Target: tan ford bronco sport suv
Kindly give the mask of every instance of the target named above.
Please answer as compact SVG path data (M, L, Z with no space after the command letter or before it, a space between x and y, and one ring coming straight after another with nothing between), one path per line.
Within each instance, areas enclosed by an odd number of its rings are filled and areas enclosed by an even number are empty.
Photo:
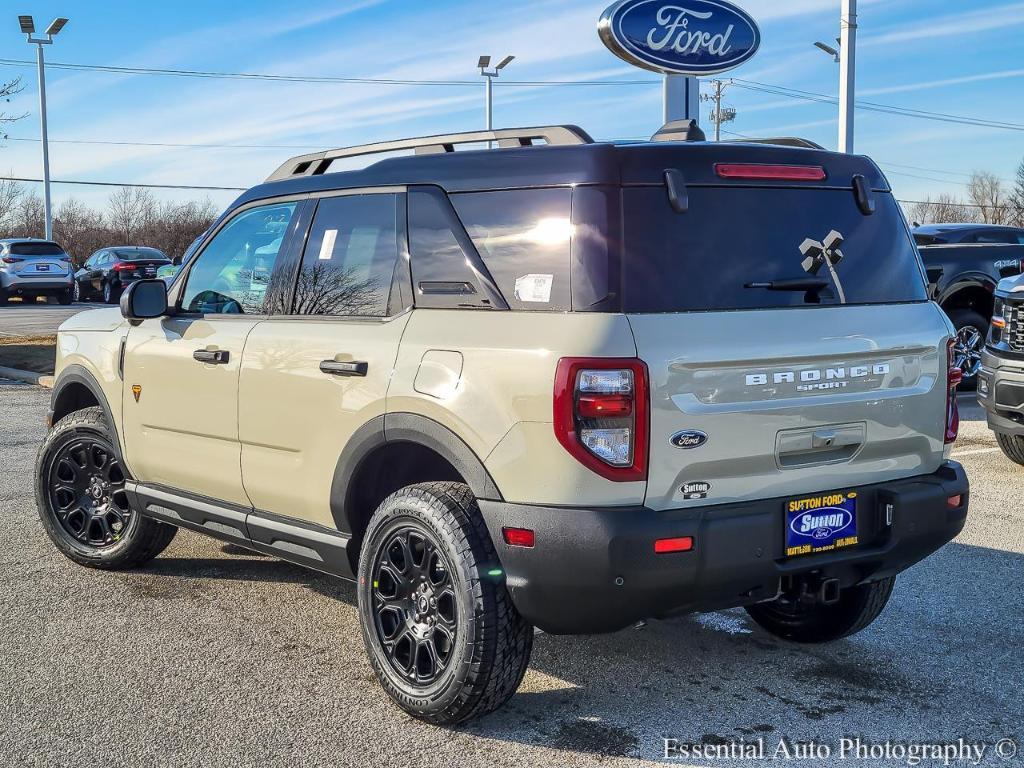
M384 689L407 712L435 723L457 723L496 709L514 693L528 664L535 627L550 633L606 633L652 617L743 606L765 630L797 642L832 641L867 627L885 607L898 573L933 552L961 531L968 508L968 479L948 455L958 427L950 323L926 294L926 279L910 232L882 173L865 157L829 153L803 140L713 144L687 123L666 125L649 143L599 143L572 125L458 134L336 150L295 158L228 207L171 284L145 279L128 287L118 309L83 312L61 326L50 432L37 458L37 499L42 521L59 550L78 563L108 569L136 567L159 554L182 527L357 582L358 608L369 658ZM364 169L332 172L333 161L387 152Z

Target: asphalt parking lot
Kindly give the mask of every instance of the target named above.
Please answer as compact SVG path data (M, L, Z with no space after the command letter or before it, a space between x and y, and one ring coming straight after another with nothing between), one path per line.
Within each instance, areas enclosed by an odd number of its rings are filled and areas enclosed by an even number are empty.
M442 766L639 765L661 760L664 737L707 743L736 738L837 743L842 736L924 742L1015 740L1024 744L1024 594L1020 588L1024 565L1024 469L1005 460L972 409L955 450L971 475L973 499L968 525L957 541L903 575L884 615L862 634L829 646L800 647L769 637L737 610L651 623L645 628L596 637L539 637L523 687L504 710L461 729L445 730L414 722L390 705L372 677L360 638L352 589L336 580L182 531L165 554L139 572L105 573L79 568L52 550L36 515L30 480L49 392L31 386L0 382L0 673L0 761L6 765L150 766L391 765ZM699 765L751 765L751 762L693 761ZM1011 765L988 752L983 765ZM870 759L855 765L901 764Z
M76 303L66 306L53 303L12 301L6 306L0 307L0 336L23 336L56 334L58 326L70 317L84 310L101 307L105 305L94 303Z

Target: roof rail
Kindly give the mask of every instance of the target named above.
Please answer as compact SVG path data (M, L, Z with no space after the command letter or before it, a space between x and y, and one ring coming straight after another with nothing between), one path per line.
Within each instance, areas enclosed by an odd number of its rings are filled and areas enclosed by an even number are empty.
M285 162L267 178L267 182L303 176L319 175L326 172L333 161L338 159L389 152L406 149L414 149L416 154L436 154L452 152L457 144L496 142L500 148L534 146L536 141L543 140L546 145L577 145L593 143L593 139L581 128L571 125L552 126L479 131L439 135L376 143L328 150L294 157Z
M678 141L705 141L707 137L694 119L680 119L665 123L651 138L651 142Z
M725 140L729 143L747 143L766 144L815 149L824 149L823 146L807 139L796 137L770 137L766 138L743 138L731 139Z

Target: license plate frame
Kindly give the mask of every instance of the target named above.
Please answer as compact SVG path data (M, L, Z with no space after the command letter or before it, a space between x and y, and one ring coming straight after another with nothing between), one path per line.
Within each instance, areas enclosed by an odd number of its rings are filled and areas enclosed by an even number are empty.
M800 557L834 551L851 547L859 544L858 493L851 491L834 491L819 494L794 497L783 504L784 536L784 551L786 557Z

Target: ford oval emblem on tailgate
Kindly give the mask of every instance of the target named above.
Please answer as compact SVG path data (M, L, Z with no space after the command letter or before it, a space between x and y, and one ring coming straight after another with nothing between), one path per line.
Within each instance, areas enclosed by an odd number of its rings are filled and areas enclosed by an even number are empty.
M707 434L698 430L684 430L674 434L670 439L671 444L676 447L682 449L690 449L697 448L703 445L707 442L708 438Z

